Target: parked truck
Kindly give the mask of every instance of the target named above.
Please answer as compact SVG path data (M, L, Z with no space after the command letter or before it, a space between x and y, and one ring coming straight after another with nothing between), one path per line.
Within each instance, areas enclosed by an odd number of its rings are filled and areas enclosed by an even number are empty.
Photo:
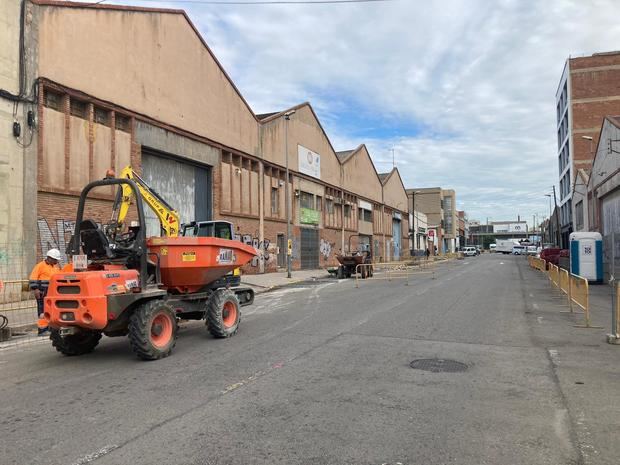
M495 251L496 253L511 254L514 246L520 246L519 240L514 239L510 239L506 240L496 240L496 246Z

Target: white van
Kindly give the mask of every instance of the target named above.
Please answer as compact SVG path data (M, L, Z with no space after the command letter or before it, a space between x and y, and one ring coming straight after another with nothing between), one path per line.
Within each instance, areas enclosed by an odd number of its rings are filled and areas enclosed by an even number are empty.
M475 256L477 255L476 248L472 246L468 246L463 248L463 255L466 256Z

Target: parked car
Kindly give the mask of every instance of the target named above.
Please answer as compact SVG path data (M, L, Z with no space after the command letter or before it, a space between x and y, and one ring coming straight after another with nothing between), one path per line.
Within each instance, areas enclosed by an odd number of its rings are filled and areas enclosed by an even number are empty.
M468 247L464 247L462 251L464 256L475 256L477 255L476 248L472 246L466 246Z
M560 252L558 259L558 266L563 269L570 270L570 251L567 249L562 249Z
M526 252L526 250L525 246L518 245L520 246L515 245L512 249L512 254L515 255L524 255Z
M536 256L538 252L537 247L531 245L526 247L526 255L529 255Z
M491 253L495 253L496 251L497 244L494 243L489 245L489 252Z
M551 263L557 266L559 265L559 257L562 250L563 249L551 247L553 248L546 248L542 250L540 254L540 258L544 260L548 263Z

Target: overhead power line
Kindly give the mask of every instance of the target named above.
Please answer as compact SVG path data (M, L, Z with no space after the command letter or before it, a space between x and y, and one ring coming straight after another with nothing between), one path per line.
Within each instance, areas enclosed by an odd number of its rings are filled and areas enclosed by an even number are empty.
M242 1L244 0L224 0L220 1L214 0L132 0L132 2L168 3L191 4L218 5L276 5L299 4L336 4L359 3L372 3L391 2L397 0L283 0L279 1L275 0L260 0L254 1L248 0ZM108 0L99 0L94 4L100 4Z

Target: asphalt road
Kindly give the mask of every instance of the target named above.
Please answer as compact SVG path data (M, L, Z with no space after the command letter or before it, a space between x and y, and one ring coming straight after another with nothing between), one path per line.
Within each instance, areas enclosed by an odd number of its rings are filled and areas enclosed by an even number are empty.
M429 274L415 276L407 287L403 281L367 280L356 289L352 280L326 281L276 291L258 297L255 305L244 313L239 334L228 340L215 340L197 322L183 326L173 356L156 362L141 362L134 357L125 338L105 339L93 354L76 358L62 357L46 344L0 352L0 464L13 464L365 464L511 464L583 464L571 417L548 351L534 335L521 257L486 256L442 264L434 280ZM436 373L409 368L414 359L453 359L468 365L465 372Z

